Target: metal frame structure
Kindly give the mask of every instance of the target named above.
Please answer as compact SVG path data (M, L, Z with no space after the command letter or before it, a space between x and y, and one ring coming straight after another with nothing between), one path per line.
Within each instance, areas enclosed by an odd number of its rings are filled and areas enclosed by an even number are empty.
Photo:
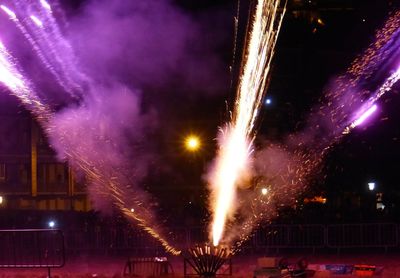
M15 229L11 230L0 230L0 268L18 268L22 269L31 268L47 268L48 277L51 277L51 268L62 268L65 264L65 253L64 236L62 231L57 229Z

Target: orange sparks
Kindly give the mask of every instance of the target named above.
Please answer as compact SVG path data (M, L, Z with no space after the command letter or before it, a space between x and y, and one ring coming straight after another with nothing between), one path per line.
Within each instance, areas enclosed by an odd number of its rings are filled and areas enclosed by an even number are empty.
M213 219L212 224L212 238L214 246L218 245L224 233L225 226L228 219L233 216L235 209L234 203L236 188L241 179L249 172L249 156L252 148L251 143L254 136L254 127L260 105L265 92L269 72L276 42L285 10L285 8L281 9L281 0L259 0L256 5L254 14L252 20L252 25L246 50L242 66L242 74L240 78L235 107L232 120L228 127L223 135L223 139L219 143L220 147L217 155L215 167L210 179L212 202Z

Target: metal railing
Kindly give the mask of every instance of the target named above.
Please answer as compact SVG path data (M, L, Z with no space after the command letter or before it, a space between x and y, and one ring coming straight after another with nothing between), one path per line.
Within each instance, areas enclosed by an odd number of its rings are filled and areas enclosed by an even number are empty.
M349 248L396 248L400 249L399 237L400 233L400 225L391 223L376 223L372 224L365 224L305 225L296 224L290 225L271 225L258 229L253 236L244 246L245 249L251 249L255 250L268 248L283 249L300 249L310 248L314 250L323 248L328 249L335 249L339 250ZM70 251L95 250L113 250L119 252L125 250L130 252L145 253L154 253L161 254L163 249L156 240L149 237L144 231L112 227L108 227L104 229L94 229L90 231L75 230L65 231L66 243L66 249ZM196 244L201 244L208 241L208 231L203 227L190 227L186 228L178 227L169 230L169 240L177 247L183 249L191 247Z
M353 224L331 225L327 225L327 237L326 246L332 248L345 248L378 247L383 247L385 248L399 246L398 237L398 225L390 223L384 223L382 224Z
M51 268L59 268L64 266L65 260L64 237L62 231L51 229L20 229L18 230L0 230L0 268L46 268L48 271L48 277L50 277L50 272Z

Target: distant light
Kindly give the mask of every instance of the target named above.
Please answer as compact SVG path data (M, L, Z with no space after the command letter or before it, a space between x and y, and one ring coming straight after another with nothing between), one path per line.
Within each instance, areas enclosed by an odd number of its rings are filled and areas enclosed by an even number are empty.
M132 209L131 207L130 212L134 213L135 209L133 207Z
M379 203L376 203L376 209L379 210L384 210L385 209L385 205L381 202L377 202Z
M194 135L191 135L187 137L185 141L185 146L187 150L191 151L195 151L199 149L200 147L200 141L198 137Z
M267 105L273 104L272 103L272 99L270 98L266 98L265 103Z
M262 195L266 195L268 193L268 189L266 188L262 188L261 191Z
M372 191L375 189L375 182L369 182L368 185L369 190Z
M362 19L362 22L366 22L366 19Z
M3 198L4 197L0 196L0 204L4 203L3 202Z
M48 224L49 228L54 228L55 226L55 221L49 221Z

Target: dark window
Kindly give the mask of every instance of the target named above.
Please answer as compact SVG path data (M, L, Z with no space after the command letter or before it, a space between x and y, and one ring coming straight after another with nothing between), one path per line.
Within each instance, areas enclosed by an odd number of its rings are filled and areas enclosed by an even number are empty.
M6 177L6 168L4 163L0 163L0 181L5 181Z

